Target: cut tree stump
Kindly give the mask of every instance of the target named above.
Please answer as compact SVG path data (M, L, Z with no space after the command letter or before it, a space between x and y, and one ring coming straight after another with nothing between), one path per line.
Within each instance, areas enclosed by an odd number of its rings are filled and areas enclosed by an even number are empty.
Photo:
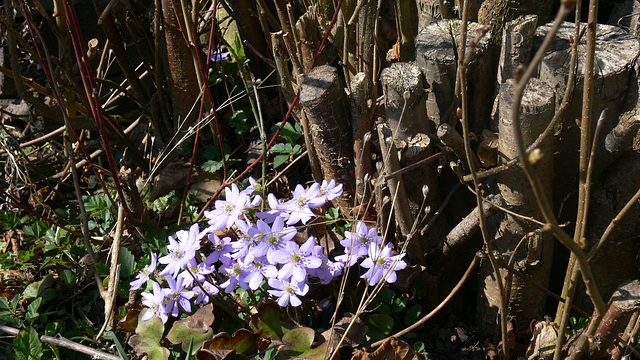
M428 88L427 111L430 119L434 124L433 130L444 121L448 111L451 119L455 109L454 98L457 66L457 54L462 20L443 20L425 27L416 37L416 62L424 74ZM487 32L475 47L473 58L468 65L468 88L470 103L470 125L471 131L478 133L485 128L489 118L493 100L493 90L495 82L495 66L488 50L488 43L492 32ZM475 39L478 31L483 26L472 22L468 24L466 53L470 54L471 48L468 43Z
M547 284L553 256L553 239L540 231L540 226L530 221L500 211L489 223L495 235L493 241L494 251L503 256L506 262L515 251L513 267L542 284ZM520 119L525 147L529 146L542 133L553 117L554 111L554 93L552 88L538 79L531 79L525 89L520 110ZM543 221L535 196L524 171L519 166L515 166L497 175L495 189L502 198L505 206L515 213ZM532 319L539 319L544 313L546 295L530 284L517 277L513 277L511 288L509 306L509 316L516 316L520 325L527 326ZM500 292L490 263L486 262L481 265L481 275L483 290L478 305L478 317L480 327L488 334L499 334L498 310L500 302ZM515 80L509 80L500 87L500 114L498 148L501 163L505 163L518 155L511 116L515 84ZM548 140L542 142L535 151L541 155L536 157L535 169L547 192L547 196L551 195L553 172L553 156L552 141ZM528 237L518 248L518 244L524 236ZM507 271L500 271L506 277Z
M328 65L323 65L313 69L303 81L300 93L300 101L309 122L309 128L321 167L327 180L335 179L336 182L343 185L343 195L336 200L338 205L345 215L349 214L355 192L355 183L352 141L352 131L349 119L349 106L344 87L336 69Z
M528 64L532 54L534 37L538 19L537 15L527 15L516 19L507 23L503 31L500 58L498 64L497 81L500 86L507 80L513 78L517 68L521 66L525 68Z
M402 154L400 164L402 166L407 166L431 155L434 151L430 148L431 142L429 124L426 107L422 73L417 65L406 63L395 63L382 71L381 80L385 97L385 111L388 125L392 132L394 144ZM435 209L440 206L440 188L436 172L428 165L424 165L402 175L411 212L414 219L418 219L420 215L420 207L424 200L423 186L428 186L427 198L425 204ZM441 219L432 227L425 238L421 240L423 249L428 249L436 245L446 233L443 227L443 223Z
M633 67L640 52L638 39L618 27L598 24L596 34L595 67L596 84L591 116L596 119L604 108L610 108L603 130L606 135L615 125L612 120L617 119L622 108L632 79ZM554 163L556 177L565 179L554 188L554 198L558 204L569 193L575 190L578 170L580 132L579 121L581 114L583 92L586 40L584 36L578 47L578 59L576 83L572 101L566 110L565 117L555 129L555 142L557 151ZM562 106L561 101L565 91L568 77L571 53L570 40L574 35L574 24L570 22L563 22L554 41L543 59L539 69L539 78L554 88L556 92L556 111ZM536 48L540 45L552 25L547 23L536 30Z

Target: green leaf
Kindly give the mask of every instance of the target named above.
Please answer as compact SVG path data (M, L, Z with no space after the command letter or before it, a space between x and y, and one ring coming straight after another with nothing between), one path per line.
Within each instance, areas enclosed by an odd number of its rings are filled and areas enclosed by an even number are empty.
M229 120L229 125L235 129L236 133L241 135L248 131L250 127L248 121L250 117L250 111L248 110L246 111L241 109L235 111Z
M28 327L20 332L15 339L13 345L16 357L17 360L40 360L43 354L42 349L42 344L36 331L33 327Z
M238 32L235 32L233 41L229 45L228 49L233 59L240 65L245 65L245 56L244 51L243 44Z
M146 353L151 360L166 360L169 358L170 352L167 348L162 347L160 344L164 330L164 325L161 319L155 316L148 320L141 320L147 310L149 309L143 309L138 319L138 324L136 328L136 334L131 337L128 342L138 354Z
M51 288L55 284L55 280L52 274L47 274L42 280L29 284L25 289L22 294L23 299L28 301L33 300L40 296L47 300L49 295L47 293L47 297L44 297L43 294L47 288Z
M274 159L274 166L273 164L274 169L279 167L285 163L289 160L289 155L276 155Z
M210 327L214 320L213 309L213 304L209 304L199 309L195 314L194 314L183 320L177 321L173 326L167 335L167 339L174 344L181 344L183 350L187 352L192 342L195 346L192 349L198 350L204 342L212 338L213 334L213 330ZM191 355L195 354L195 351L191 353Z
M366 323L369 328L369 332L367 333L371 338L372 342L383 338L387 335L391 333L394 324L394 320L391 316L383 314L372 314L367 318Z
M40 306L42 301L42 297L37 297L34 301L30 303L27 309L26 320L31 321L32 321L38 318L40 314L39 315L38 310Z
M6 297L2 296L0 296L0 310L4 309L5 310L9 310L10 308L9 301Z
M412 306L407 310L407 313L405 317L405 324L407 325L411 325L418 321L422 313L422 310L421 305L417 304Z
M252 316L250 324L253 331L262 330L264 337L275 339L281 339L285 332L292 328L291 327L290 323L283 321L284 317L282 313L282 310L276 302L271 300L266 300L259 303L257 307L257 313Z
M233 350L237 353L248 354L254 354L258 349L258 343L261 338L261 330L255 333L246 329L239 329L231 336L225 332L221 332L217 334L210 340L204 343L203 349L214 350Z
M270 150L273 153L290 154L293 150L293 148L291 144L285 143L276 143L278 144L274 144Z
M290 124L292 123L287 122L282 129L279 135L286 139L290 143L295 143L300 137L303 133L300 125L296 123L296 128ZM281 125L281 122L277 122L271 129L271 132L275 133Z
M316 360L322 360L326 359L331 350L329 341L326 341L316 348L311 348L315 337L315 331L310 328L303 327L291 330L284 334L282 340L285 345L281 347L276 357L279 360L291 360L295 359Z
M59 274L59 276L65 286L72 288L76 283L77 278L74 272L70 270L66 269L63 269Z
M132 276L135 272L135 268L136 264L135 257L128 248L122 246L120 253L120 262L121 266L120 271L120 279L127 279Z

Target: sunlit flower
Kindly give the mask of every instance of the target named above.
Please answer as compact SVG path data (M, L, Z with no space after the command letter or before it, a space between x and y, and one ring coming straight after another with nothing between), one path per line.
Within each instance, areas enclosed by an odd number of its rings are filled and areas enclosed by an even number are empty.
M215 200L215 210L205 211L204 215L209 219L209 223L210 227L206 231L212 232L220 230L226 226L229 228L233 225L242 213L244 208L247 204L249 197L246 193L241 193L235 183L225 188L225 200Z
M290 304L292 306L296 307L302 304L302 302L298 296L304 296L308 292L309 288L308 284L297 282L295 280L286 282L273 278L269 279L268 283L272 290L267 290L270 294L278 298L277 302L281 307L285 307Z
M314 183L307 191L299 184L295 187L293 198L278 206L280 210L288 212L290 215L287 224L292 225L301 221L304 225L312 218L316 216L310 208L316 208L322 206L326 201L323 197L319 197L318 195L320 188L320 184Z
M152 284L153 289L153 293L145 292L141 294L143 298L142 304L149 309L141 318L145 321L151 319L154 315L159 317L164 324L168 320L168 316L166 308L164 304L165 297L163 291L161 287L155 280Z
M197 224L193 224L188 231L182 230L177 232L178 241L169 235L169 240L170 244L167 246L168 254L160 258L158 261L162 264L166 265L165 269L160 273L161 277L170 274L175 277L181 269L183 269L195 255L196 251L200 249L199 232L199 228Z
M367 225L363 222L358 222L355 227L355 231L345 231L345 238L339 242L345 249L345 254L337 256L336 260L343 262L347 266L352 266L357 262L359 258L368 254L370 244L380 245L382 241L382 237L377 235L377 231L376 227L367 228Z
M155 271L157 263L157 255L152 252L151 255L151 264L147 265L136 275L136 279L130 282L130 290L136 290L138 289L149 280L151 274Z
M401 254L392 256L392 245L389 243L381 249L378 245L371 243L369 247L369 257L364 260L361 264L361 266L368 269L368 271L360 277L366 279L369 285L373 286L383 279L389 283L394 283L397 279L396 271L406 268L407 264L402 259L405 254Z
M166 278L169 288L163 289L165 297L169 300L166 306L166 311L176 318L179 314L179 307L183 309L187 312L191 312L191 305L189 300L194 296L194 292L189 290L185 290L182 277L180 277L176 280L171 276L167 276Z
M311 236L301 247L293 241L289 241L283 249L273 252L272 259L278 263L283 265L278 274L278 279L283 280L293 279L298 282L306 281L307 275L307 269L314 269L320 267L322 264L322 260L311 253L315 246L315 239Z

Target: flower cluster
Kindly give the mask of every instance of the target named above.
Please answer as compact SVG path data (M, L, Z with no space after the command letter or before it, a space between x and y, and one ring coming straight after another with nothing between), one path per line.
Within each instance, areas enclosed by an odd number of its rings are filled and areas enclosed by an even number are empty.
M130 284L133 291L150 281L153 292L142 292L143 305L151 310L145 313L143 321L157 315L165 323L170 316L177 317L181 309L190 313L192 304L209 303L210 296L221 292L230 293L238 288L256 290L265 282L269 285L268 293L275 297L280 306L299 306L302 302L301 298L309 291L308 278L317 277L322 284L328 284L335 277L340 275L345 266L352 266L364 257L361 266L368 269L362 276L370 285L374 285L383 279L391 283L396 280L396 271L406 267L401 255L391 256L391 244L381 248L382 240L375 227L369 228L362 222L357 223L353 232L345 232L346 238L341 242L346 252L332 261L325 255L322 247L311 237L300 245L292 239L298 233L294 225L307 223L316 216L313 210L340 196L343 187L332 181L313 184L307 189L300 185L296 186L292 199L281 203L272 193L267 196L268 211L256 211L263 200L256 192L259 184L250 178L251 185L241 192L235 183L225 189L225 200L216 200L214 210L204 212L209 224L202 231L197 224L193 224L188 231L184 230L178 231L174 237L169 237L168 253L160 258L151 253L151 264L145 267ZM158 272L166 281L167 287L163 289L158 281L150 279L159 264L165 267ZM225 228L232 229L238 234L237 240L215 234ZM210 242L213 250L205 257L201 250L201 242L206 239ZM215 271L218 276L211 276Z

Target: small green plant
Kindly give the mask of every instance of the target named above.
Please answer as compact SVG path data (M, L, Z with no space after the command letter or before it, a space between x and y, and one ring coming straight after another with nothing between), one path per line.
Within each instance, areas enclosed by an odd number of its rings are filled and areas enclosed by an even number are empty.
M279 134L287 141L284 143L278 143L273 146L270 151L275 154L273 167L276 169L294 157L302 152L302 147L297 142L303 133L299 124L292 125L287 122ZM281 123L278 123L271 128L271 132L274 132L280 127Z

